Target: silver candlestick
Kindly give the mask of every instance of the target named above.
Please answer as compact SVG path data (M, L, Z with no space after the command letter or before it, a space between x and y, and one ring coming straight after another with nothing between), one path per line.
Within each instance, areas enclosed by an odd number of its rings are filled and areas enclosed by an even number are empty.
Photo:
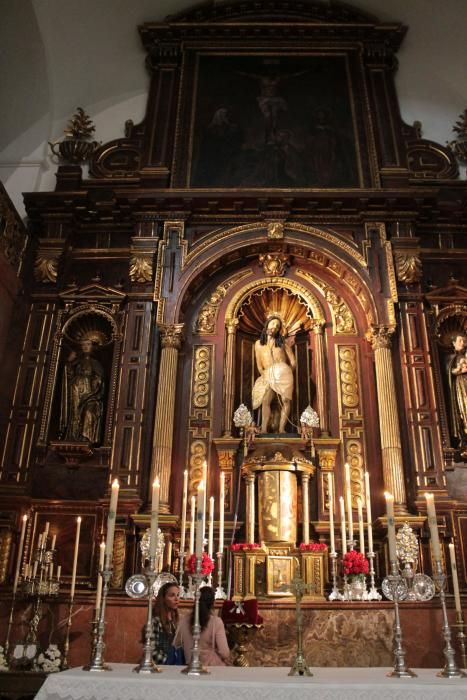
M219 599L223 600L227 598L226 594L222 586L222 574L223 552L217 552L217 574L218 582L217 587L215 593L215 599Z
M375 586L375 577L374 562L375 556L374 552L368 552L367 557L370 563L370 588L367 594L366 600L371 600L382 601L382 596L378 591Z
M93 644L90 664L84 667L83 670L93 672L111 671L113 669L104 663L104 654L105 646L104 637L106 604L109 586L113 570L111 563L107 557L106 559L103 570L99 572L103 580L103 585L101 602L98 620L96 621L95 640Z
M466 646L465 642L466 636L464 631L466 626L464 622L462 612L456 611L456 623L452 626L458 629L457 635L456 635L459 640L460 647L462 659L462 664L464 671L467 671Z
M153 634L152 607L153 587L157 573L155 568L156 556L150 556L149 566L144 571L147 584L147 597L148 601L147 610L147 619L145 627L145 638L143 648L143 655L139 664L132 671L144 674L157 673L161 672L154 662L152 657L153 653Z
M447 580L440 560L435 560L435 573L433 579L438 590L442 608L443 620L443 624L442 629L445 642L445 646L443 651L446 659L445 668L436 675L449 678L456 677L464 677L465 675L457 666L455 658L455 652L451 644L451 632L448 620L445 596L445 592Z
M332 601L335 600L339 600L339 601L343 600L343 596L339 591L337 585L337 558L338 556L336 551L330 553L331 563L332 578L333 582L333 587L331 592L328 597L328 600Z
M199 676L205 674L209 674L209 671L201 665L200 656L199 643L201 630L200 626L199 617L200 586L202 581L201 566L202 562L201 557L196 556L196 572L193 576L194 584L194 622L192 630L193 643L191 657L189 665L181 671L189 676Z
M399 605L399 600L403 600L407 592L407 587L399 573L397 561L395 560L390 562L390 575L383 580L383 591L394 603L394 609L395 615L393 633L394 669L386 675L390 677L407 678L412 677L416 677L416 674L408 668L405 659L405 652L402 642L402 630L400 622Z
M186 598L186 591L183 584L184 568L185 554L186 553L180 550L179 555L179 580L180 598Z

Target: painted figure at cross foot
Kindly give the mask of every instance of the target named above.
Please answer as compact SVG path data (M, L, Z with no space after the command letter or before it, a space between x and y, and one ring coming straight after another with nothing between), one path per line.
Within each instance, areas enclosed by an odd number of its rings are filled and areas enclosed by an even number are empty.
M281 319L277 316L272 316L267 320L259 339L255 344L255 353L257 368L260 374L253 387L252 396L253 409L261 408L261 433L275 432L276 425L271 426L273 400L276 396L280 407L280 412L278 424L278 433L284 433L289 419L294 386L294 377L293 372L296 366L296 361L293 349L294 338L286 338L282 333L283 325Z
M80 343L81 350L78 354L73 350L68 357L63 372L61 392L60 438L72 442L88 442L93 445L99 444L101 437L104 408L104 370L99 361L92 357L94 346L92 339L85 338Z
M462 451L462 456L467 456L467 345L465 335L458 334L452 338L452 344L455 352L448 358L448 378L450 393L449 397L453 436L459 441L459 447Z

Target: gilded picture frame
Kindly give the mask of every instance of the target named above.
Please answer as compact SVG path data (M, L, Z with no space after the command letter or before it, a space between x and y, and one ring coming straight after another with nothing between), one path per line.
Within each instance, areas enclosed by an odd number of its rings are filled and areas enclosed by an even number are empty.
M186 165L184 185L192 188L286 187L347 188L368 186L371 179L368 157L367 129L360 95L363 83L359 65L354 54L347 51L286 53L279 54L245 52L235 53L201 51L186 54L184 98L189 97L189 109L181 109L181 133L188 135L178 143L177 161Z
M276 556L272 555L267 557L267 594L269 595L289 597L293 595L290 587L294 572L294 557L290 556Z

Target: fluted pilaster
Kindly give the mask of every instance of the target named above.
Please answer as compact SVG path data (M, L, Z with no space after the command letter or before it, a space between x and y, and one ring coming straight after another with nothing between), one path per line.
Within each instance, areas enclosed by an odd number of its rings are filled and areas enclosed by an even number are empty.
M379 414L383 469L385 489L393 494L396 508L401 514L407 512L406 497L399 420L399 416L391 352L391 336L394 330L391 326L374 326L367 332L367 338L374 350Z
M160 512L169 512L169 487L171 471L175 401L178 354L183 340L183 324L173 324L171 325L160 325L161 341L162 346L154 428L151 470L150 487L157 474L160 480Z
M317 320L314 324L313 331L315 335L316 369L316 380L317 402L318 413L320 421L320 432L325 435L329 435L329 428L328 405L326 379L324 343L324 321Z
M305 544L309 544L309 524L310 520L309 513L309 475L303 472L302 477L302 507L303 529L303 535L302 540Z
M234 360L235 354L236 332L238 324L238 319L228 319L226 322L226 329L227 333L224 372L225 381L224 388L224 414L223 419L224 433L224 437L229 437L233 434L231 428L234 408L233 404L234 400L235 365Z
M246 476L246 497L247 509L246 532L246 540L249 544L255 542L255 473L251 473Z

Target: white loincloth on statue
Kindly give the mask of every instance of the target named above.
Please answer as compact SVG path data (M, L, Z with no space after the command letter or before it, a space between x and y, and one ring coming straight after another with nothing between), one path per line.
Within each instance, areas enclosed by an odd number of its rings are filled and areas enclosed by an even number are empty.
M252 397L253 409L257 409L261 405L267 390L270 388L280 396L284 400L291 400L293 392L293 374L290 365L284 362L277 362L267 369L255 382L252 392Z

